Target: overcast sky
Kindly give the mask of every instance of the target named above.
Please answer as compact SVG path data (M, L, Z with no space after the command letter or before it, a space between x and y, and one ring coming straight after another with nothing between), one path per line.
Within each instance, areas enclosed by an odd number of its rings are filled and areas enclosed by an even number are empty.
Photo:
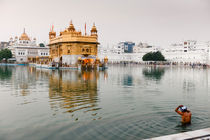
M28 35L37 38L38 42L48 42L48 34L51 26L53 23L56 32L63 30L69 25L70 20L72 20L75 28L84 32L85 21L87 24L88 33L91 28L94 21L98 30L99 42L104 46L115 44L121 41L133 41L137 43L141 41L163 46L186 39L194 39L202 41L210 41L210 0L0 0L0 41L8 41L10 37L20 36L23 31L24 26Z

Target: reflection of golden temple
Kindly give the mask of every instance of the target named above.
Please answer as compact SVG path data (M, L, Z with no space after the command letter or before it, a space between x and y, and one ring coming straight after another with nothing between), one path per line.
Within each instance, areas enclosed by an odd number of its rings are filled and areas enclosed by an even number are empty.
M97 79L99 75L100 74L96 71L81 71L83 72L77 71L54 71L50 77L49 80L49 97L53 100L59 100L59 102L51 104L52 109L53 108L58 108L56 107L68 109L67 110L66 112L70 112L70 113L82 110L85 112L93 110L97 110Z
M92 34L88 35L86 34L86 30L84 35L82 35L81 31L76 31L72 22L71 20L69 27L65 29L66 30L60 32L59 36L56 36L56 33L53 26L49 33L49 40L50 54L51 60L54 65L54 66L63 67L69 67L90 68L94 68L95 66L99 66L100 62L100 60L98 61L96 60L97 56L98 48L98 39L97 30L95 24L93 26L90 32ZM108 61L103 61L106 62Z

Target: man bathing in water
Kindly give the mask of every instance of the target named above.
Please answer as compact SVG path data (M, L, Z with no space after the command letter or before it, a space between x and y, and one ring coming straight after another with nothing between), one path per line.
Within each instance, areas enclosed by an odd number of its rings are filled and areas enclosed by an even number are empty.
M180 105L175 109L175 113L176 112L180 115L182 116L182 121L180 121L184 124L188 124L191 123L191 113L188 109L187 111L187 107L182 105ZM180 108L180 112L179 110Z

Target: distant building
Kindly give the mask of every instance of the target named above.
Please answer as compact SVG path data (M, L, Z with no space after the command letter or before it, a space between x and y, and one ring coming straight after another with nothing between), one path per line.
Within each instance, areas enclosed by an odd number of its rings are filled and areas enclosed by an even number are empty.
M108 57L110 63L130 62L140 62L144 61L142 59L143 55L144 55L149 52L155 52L159 50L159 48L152 46L151 46L146 43L140 43L136 46L132 46L136 43L133 43L131 42L127 44L132 44L130 48L130 49L127 49L130 47L126 47L126 46L130 46L126 44L128 43L122 42L120 42L120 43L111 47L102 47L102 45L99 49L99 58ZM131 47L134 50L131 52ZM129 51L125 51L125 49L129 50ZM127 53L129 52L131 53Z
M201 63L202 64L206 64L210 65L210 42L202 42L194 40L186 40L180 43L176 43L169 46L171 47L166 48L162 48L149 45L146 43L141 43L141 42L137 45L133 47L133 53L125 53L125 48L122 42L121 45L117 44L112 47L100 47L99 53L99 57L108 57L109 61L109 62L113 63L128 62L143 62L142 57L147 53L160 51L168 62L175 62L181 64L191 64L195 63L197 64Z
M8 49L10 49L14 58L16 58L16 62L21 63L35 63L41 59L48 58L49 56L49 48L47 47L43 47L37 46L36 42L36 38L32 38L34 39L32 41L25 32L25 28L24 31L20 37L18 38L17 36L13 39L14 38L10 38Z
M135 45L135 43L131 42L121 42L118 44L118 48L122 50L120 51L123 51L125 53L133 53L133 48Z
M149 45L146 43L144 43L140 42L139 44L133 47L133 53L141 53L142 51L142 50L146 49L148 51L150 47L152 49L150 51L154 52L153 51L153 47Z
M162 52L166 59L171 62L184 63L209 63L209 48L208 43L195 41L196 40L186 40L182 42L177 44L172 44L169 48L165 48Z
M9 43L10 42L0 42L0 50L5 49L8 47Z

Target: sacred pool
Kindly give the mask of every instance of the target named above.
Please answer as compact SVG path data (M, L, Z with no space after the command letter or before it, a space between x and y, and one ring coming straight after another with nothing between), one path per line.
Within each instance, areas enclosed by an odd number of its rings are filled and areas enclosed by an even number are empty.
M126 66L122 65L110 66L106 71L99 71L55 70L41 69L25 66L0 66L0 140L27 140L31 139L42 140L56 140L61 139L65 140L70 139L74 140L78 139L93 140L99 139L102 140L115 140L142 139L177 133L206 128L210 127L210 70L201 68L177 67L155 67L135 65ZM192 113L192 124L184 126L180 124L181 118L174 111L176 107L181 104L185 104Z

